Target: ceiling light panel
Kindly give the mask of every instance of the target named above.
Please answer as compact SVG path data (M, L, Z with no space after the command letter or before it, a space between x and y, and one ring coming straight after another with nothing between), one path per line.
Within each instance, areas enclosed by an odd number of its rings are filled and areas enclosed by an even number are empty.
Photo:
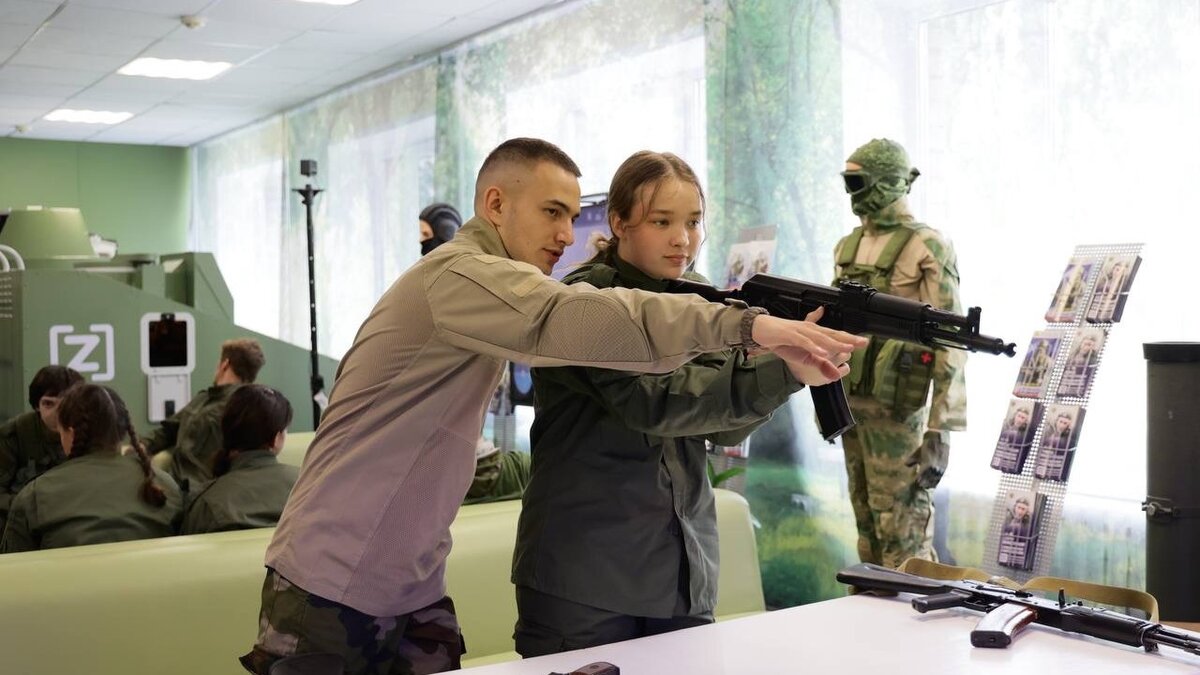
M119 69L118 73L124 75L175 79L202 80L210 79L229 69L233 64L226 62L192 61L176 59L162 59L150 57L145 57L136 59Z
M44 116L45 120L50 121L67 122L89 124L102 124L109 125L118 124L127 120L134 116L129 112L122 112L68 109L63 108L55 110Z

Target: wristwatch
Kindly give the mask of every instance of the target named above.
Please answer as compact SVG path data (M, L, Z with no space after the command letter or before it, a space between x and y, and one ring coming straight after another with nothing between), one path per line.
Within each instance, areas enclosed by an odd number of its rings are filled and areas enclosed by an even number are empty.
M750 307L743 313L740 324L740 330L741 344L743 349L750 351L762 348L753 338L753 325L756 318L760 315L764 315L769 314L765 308L759 307Z

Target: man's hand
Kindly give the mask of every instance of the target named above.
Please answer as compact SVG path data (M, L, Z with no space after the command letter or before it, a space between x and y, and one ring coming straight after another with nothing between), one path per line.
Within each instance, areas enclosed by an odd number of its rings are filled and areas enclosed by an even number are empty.
M794 376L806 385L818 386L838 380L849 372L847 361L851 352L867 345L868 339L817 325L824 312L823 306L810 313L804 321L787 320L767 315L756 316L752 329L753 340L786 361Z
M907 455L904 462L906 466L916 466L918 470L917 483L920 487L930 489L935 488L939 483L948 465L949 447L949 432L929 430L925 434L922 444Z

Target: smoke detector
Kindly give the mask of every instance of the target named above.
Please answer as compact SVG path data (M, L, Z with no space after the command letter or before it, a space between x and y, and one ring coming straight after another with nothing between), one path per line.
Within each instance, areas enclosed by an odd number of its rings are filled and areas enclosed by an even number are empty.
M179 18L182 25L191 30L199 29L205 26L207 21L204 17L196 15L184 15Z

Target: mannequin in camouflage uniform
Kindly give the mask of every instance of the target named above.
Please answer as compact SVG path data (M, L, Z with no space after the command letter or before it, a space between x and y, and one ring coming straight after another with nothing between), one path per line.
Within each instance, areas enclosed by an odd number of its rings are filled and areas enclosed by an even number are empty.
M858 550L861 561L896 567L909 557L936 559L932 546L932 493L948 464L949 432L965 430L966 407L964 369L966 353L874 338L868 347L853 354L851 375L844 379L850 406L859 424L842 438L858 537ZM905 197L920 172L910 166L904 147L889 139L875 139L855 151L848 159L843 176L853 211L862 223L836 245L836 278L863 282L883 292L926 303L943 310L961 313L956 257L949 241L937 231L914 220Z

